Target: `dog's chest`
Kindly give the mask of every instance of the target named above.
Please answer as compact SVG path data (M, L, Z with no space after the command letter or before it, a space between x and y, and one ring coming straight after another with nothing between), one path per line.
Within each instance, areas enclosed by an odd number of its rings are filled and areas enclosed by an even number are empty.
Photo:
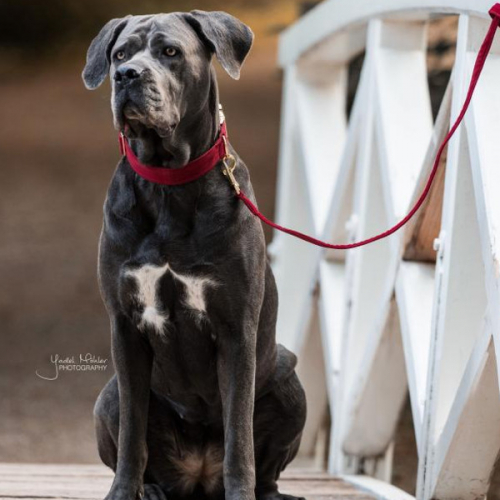
M215 280L209 276L176 270L169 261L162 264L145 263L140 265L130 264L123 264L120 280L120 292L122 304L128 311L136 325L142 331L151 332L162 337L175 325L184 320L190 320L200 324L207 320L207 307L209 294L216 286Z

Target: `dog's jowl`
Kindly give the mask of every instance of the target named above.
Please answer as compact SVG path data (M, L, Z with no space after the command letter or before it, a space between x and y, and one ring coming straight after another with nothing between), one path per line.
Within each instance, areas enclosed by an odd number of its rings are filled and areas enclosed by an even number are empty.
M123 135L124 157L117 166L107 193L99 252L99 284L111 322L112 348L116 374L99 395L95 408L98 449L102 460L116 472L108 498L115 500L141 498L271 500L291 498L278 492L276 479L297 453L305 418L305 396L295 373L296 357L274 341L278 301L274 279L266 255L262 226L238 200L222 169L228 158L235 162L234 177L253 200L248 170L227 140L212 61L214 55L230 76L237 79L254 37L246 25L226 13L197 11L149 16L130 16L109 21L90 45L82 78L89 89L97 88L110 74L112 85L112 108L115 126Z

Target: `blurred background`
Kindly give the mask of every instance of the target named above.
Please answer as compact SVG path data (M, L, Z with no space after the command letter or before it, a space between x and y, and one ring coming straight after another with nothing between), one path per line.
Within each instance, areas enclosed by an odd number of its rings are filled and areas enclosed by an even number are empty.
M86 0L0 1L0 107L3 117L0 138L0 277L0 461L41 462L93 462L98 460L94 438L92 411L96 396L112 373L108 319L99 295L96 277L97 245L106 190L119 156L117 137L112 125L109 82L94 92L85 90L80 77L89 43L108 19L125 15L195 9L226 10L250 25L256 34L256 42L238 83L219 70L221 98L226 113L231 140L250 168L258 198L266 214L273 214L279 127L281 76L276 64L276 46L278 32L297 17L300 7L298 2L291 0L218 1L214 0L178 1ZM34 371L48 377L55 376L50 357L57 354L62 358L88 354L108 359L106 371L61 372L56 380L48 381L38 377Z
M97 246L107 186L119 157L117 138L111 120L109 82L93 92L86 91L80 78L88 45L108 19L127 15L197 9L227 11L249 24L256 34L255 44L237 83L218 68L220 89L232 142L249 167L259 204L264 213L273 216L277 161L281 94L281 74L276 63L278 34L316 3L296 0L141 0L0 0L0 109L3 115L0 138L0 342L0 462L69 462L90 463L98 461L92 419L93 404L101 388L112 375L108 319L99 295L96 276ZM435 110L447 83L452 62L456 23L445 21L432 26L429 55L429 81ZM396 483L412 488L416 454L408 405L401 421L399 451L404 460L395 467ZM88 354L108 360L106 370L61 372L56 380L45 380L35 375L55 376L51 356L79 358ZM363 56L359 56L350 66L350 96L354 95Z

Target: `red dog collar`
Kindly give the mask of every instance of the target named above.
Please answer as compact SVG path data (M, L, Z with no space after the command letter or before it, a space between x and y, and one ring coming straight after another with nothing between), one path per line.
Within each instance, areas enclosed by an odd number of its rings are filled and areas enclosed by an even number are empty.
M227 147L227 130L225 122L222 121L218 138L212 147L202 155L181 168L175 169L165 167L151 166L142 164L134 153L124 135L120 132L119 139L120 151L122 155L126 157L132 169L141 177L151 182L166 185L181 185L195 180L201 177L210 171L221 161L230 156Z

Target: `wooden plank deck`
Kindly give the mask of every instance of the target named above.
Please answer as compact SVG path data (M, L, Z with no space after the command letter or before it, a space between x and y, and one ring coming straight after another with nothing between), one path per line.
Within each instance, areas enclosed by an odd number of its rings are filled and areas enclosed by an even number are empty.
M108 491L112 478L112 473L103 466L93 465L58 465L22 464L0 464L0 499L9 499L38 500L42 499L87 500L102 500ZM333 478L324 473L317 473L296 469L292 469L284 474L280 484L281 492L305 497L309 500L373 500L372 496L358 490L349 484L339 479Z

